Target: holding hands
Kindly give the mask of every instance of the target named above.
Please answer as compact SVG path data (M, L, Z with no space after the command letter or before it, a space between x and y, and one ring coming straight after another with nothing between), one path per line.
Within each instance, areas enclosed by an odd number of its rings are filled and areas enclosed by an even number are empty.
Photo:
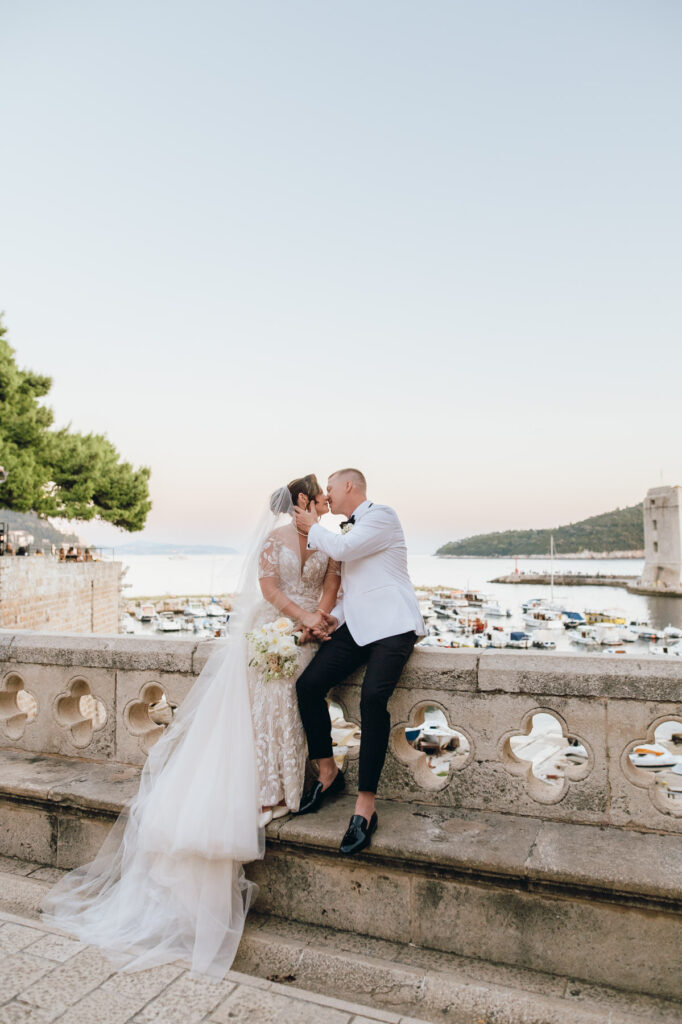
M321 641L329 640L332 632L337 628L338 623L335 617L319 609L312 613L307 613L302 616L302 622L304 629L301 639L301 643L309 642L314 640Z

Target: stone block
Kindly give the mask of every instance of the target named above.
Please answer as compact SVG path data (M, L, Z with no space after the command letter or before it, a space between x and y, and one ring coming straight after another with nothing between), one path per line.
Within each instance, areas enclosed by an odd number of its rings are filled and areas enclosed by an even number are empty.
M114 764L77 764L79 770L67 779L56 783L50 790L49 797L54 802L71 807L103 812L109 818L114 815L118 815L137 793L139 787L140 769L137 765Z
M0 874L0 911L17 915L24 919L31 918L38 918L46 894L50 887L49 883L36 879L9 874Z
M204 980L195 980L183 973L179 978L166 987L160 994L147 1003L133 1019L136 1024L198 1024L219 1005L234 988L233 984L224 980L216 983L208 983Z
M337 857L316 856L278 849L268 853L266 860L246 866L247 876L261 887L254 909L292 919L404 942L409 932L410 904L410 880L405 874L387 868L383 865L375 866L359 861L348 863Z
M46 864L54 864L57 850L57 818L55 814L39 806L22 805L6 799L0 799L0 853L10 856Z
M21 994L22 1002L25 998L25 991L34 984L40 984L42 979L50 974L55 965L51 962L33 956L23 950L10 956L0 957L0 990L3 1000L10 1000Z
M256 1021L260 1024L319 1024L322 1020L327 1024L349 1024L351 1017L350 1013L298 1000L293 993L282 994L268 990L240 985L234 991L211 1016L210 1020L216 1024L235 1024L240 1021L246 1024L252 1024Z
M601 827L541 822L526 869L529 878L581 886L621 894L642 895L648 899L658 897L678 905L682 899L682 836L649 834Z
M624 659L622 657L559 652L524 652L488 650L481 652L478 673L478 686L481 691L499 691L535 694L638 699L682 700L682 664L647 655Z
M112 818L78 816L64 813L58 817L58 839L56 859L52 862L55 866L69 870L91 861L99 851L112 826Z
M682 995L682 977L679 972L678 951L682 935L682 918L678 914L629 907L626 914L620 906L596 900L562 899L493 886L475 886L439 879L415 878L413 882L414 917L413 939L416 943L501 963L510 963L556 974L573 975L599 984L677 999Z
M40 1010L48 1010L57 1017L75 1004L113 973L114 969L103 953L92 947L88 947L69 959L66 963L57 965L49 961L35 961L50 964L51 970L32 984L24 984L21 993L21 1000Z

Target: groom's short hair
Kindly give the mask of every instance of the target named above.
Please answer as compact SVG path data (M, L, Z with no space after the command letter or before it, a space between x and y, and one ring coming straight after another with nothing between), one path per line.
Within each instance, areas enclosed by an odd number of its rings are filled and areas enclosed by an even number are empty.
M351 479L354 484L359 488L365 491L367 490L367 482L365 476L360 470L353 468L345 468L331 474L331 476L341 476L347 479Z

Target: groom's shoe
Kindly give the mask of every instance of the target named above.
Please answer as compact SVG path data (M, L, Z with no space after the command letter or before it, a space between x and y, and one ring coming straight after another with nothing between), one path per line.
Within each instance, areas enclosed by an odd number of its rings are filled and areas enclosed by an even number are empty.
M356 814L351 815L349 826L343 838L339 849L342 854L351 855L360 851L370 844L371 836L377 827L378 819L375 811L369 821L362 815Z
M317 811L327 796L333 794L342 792L345 786L345 777L343 772L339 769L331 784L324 790L320 781L316 782L313 787L302 796L298 812L299 815Z

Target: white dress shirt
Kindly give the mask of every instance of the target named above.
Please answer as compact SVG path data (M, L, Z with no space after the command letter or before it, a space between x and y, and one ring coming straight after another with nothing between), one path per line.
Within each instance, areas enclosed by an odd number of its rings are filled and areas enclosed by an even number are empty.
M312 526L308 535L308 548L320 550L341 563L342 597L332 613L341 625L345 622L355 642L361 647L386 637L413 631L419 636L424 636L426 631L407 566L407 551L403 531L397 515L392 508L364 500L353 513L355 521L346 533L335 534L318 524Z

